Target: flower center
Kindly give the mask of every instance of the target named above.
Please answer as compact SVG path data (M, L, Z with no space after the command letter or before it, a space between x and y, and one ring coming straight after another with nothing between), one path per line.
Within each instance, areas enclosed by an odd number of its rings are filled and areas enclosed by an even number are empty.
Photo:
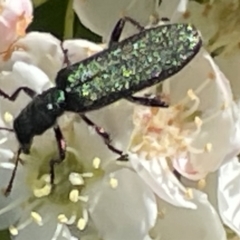
M196 90L189 89L187 92L187 96L178 103L167 108L152 108L140 106L136 106L135 111L133 116L133 120L135 127L130 144L129 151L142 155L147 161L157 157L164 157L168 159L185 158L191 153L198 154L211 151L212 147L211 143L206 143L201 150L192 146L193 141L200 132L202 125L219 115L223 109L220 109L208 118L201 119L201 113L198 109L201 101L197 95L206 88L211 81L214 81L213 76L209 76Z
M21 155L21 158L24 162L24 166L27 172L26 183L32 191L32 193L26 202L22 203L23 208L26 208L31 213L29 217L19 220L17 226L11 226L10 230L13 235L17 235L19 230L23 229L33 221L41 226L43 223L43 218L48 216L49 212L44 215L40 215L46 205L46 204L52 206L52 211L56 216L56 222L64 224L73 224L75 223L80 230L84 230L88 221L88 216L87 203L90 197L84 193L87 184L90 185L103 176L103 172L100 167L100 159L96 157L93 161L92 167L85 169L76 150L70 147L67 147L66 160L55 166L54 171L55 175L53 187L50 182L50 167L49 162L53 157L54 154L49 154L42 159L33 147L31 150L31 155Z

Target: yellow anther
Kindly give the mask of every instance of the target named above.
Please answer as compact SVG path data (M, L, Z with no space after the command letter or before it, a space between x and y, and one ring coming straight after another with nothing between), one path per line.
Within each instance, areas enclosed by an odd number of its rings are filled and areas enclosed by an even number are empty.
M224 110L228 108L229 106L228 102L225 101L222 106L221 109L222 110Z
M189 89L187 93L188 97L192 100L196 100L197 98L197 97L192 89Z
M98 169L100 166L101 161L100 158L97 157L93 159L93 167L96 169Z
M193 192L191 188L187 188L186 195L185 195L187 199L191 200L192 198L193 200Z
M33 188L33 193L36 198L40 198L46 196L47 196L51 193L52 185L50 184L46 184L43 188L39 189L35 188L34 190Z
M41 225L39 226L43 225L42 218L40 214L36 212L32 211L31 214L32 219L39 225Z
M115 178L111 177L109 182L111 187L114 189L117 188L118 184L118 180Z
M204 179L200 179L202 180L199 180L197 185L198 189L202 190L203 189L205 188L206 184L206 180Z
M18 229L16 227L12 226L9 227L9 232L14 236L18 235Z
M84 185L84 180L81 174L73 172L69 174L69 180L71 183L71 184L75 186L80 185Z
M194 122L195 120L195 123L198 128L202 126L202 121L199 117L195 117Z
M7 112L4 113L4 118L5 122L12 122L13 120L13 115L11 113Z
M58 221L61 223L67 223L68 221L67 217L63 214L59 214L58 217Z
M72 190L69 194L69 198L71 202L72 201L74 203L78 202L79 198L79 191L76 189Z
M207 152L211 152L212 148L212 144L211 143L207 143L205 147L205 151Z
M80 218L77 223L77 228L82 231L83 230L84 230L87 224L86 220L82 218Z
M45 174L41 176L40 180L44 181L46 183L50 183L51 179L50 174Z
M158 211L158 217L162 219L164 218L166 213L166 209L162 209Z

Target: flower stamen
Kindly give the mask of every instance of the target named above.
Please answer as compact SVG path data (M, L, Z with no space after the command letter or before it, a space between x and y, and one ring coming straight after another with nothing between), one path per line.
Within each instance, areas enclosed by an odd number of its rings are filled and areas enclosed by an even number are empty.
M93 160L93 166L95 169L99 169L101 163L101 159L97 157L96 156Z
M88 203L89 197L90 196L79 196L78 200L79 200L86 203L87 201Z
M71 192L69 194L69 200L74 203L78 202L79 198L79 190L75 189L71 190Z
M82 218L79 219L77 225L78 229L82 231L83 230L85 229L89 219L87 210L85 209L83 210L83 214Z
M185 197L190 200L193 199L193 192L191 188L187 188L187 189Z
M40 226L44 225L43 224L42 218L40 214L36 212L32 211L31 214L31 216L34 221L35 222Z
M10 226L9 228L9 232L12 234L10 235L17 236L19 232L17 228L13 226Z
M11 202L5 207L0 209L0 215L1 215L9 211L10 211L15 208L22 202L24 198L17 198L16 200Z
M74 222L75 224L75 222L77 218L76 214L73 213L70 218L67 222L68 225L72 225Z
M91 172L85 172L87 173L83 173L80 175L84 178L91 178L95 175Z
M194 104L189 109L184 111L181 117L183 119L187 118L193 114L198 108L200 104L200 100L199 97L197 97L192 89L189 89L187 93L189 98L190 98L191 101L194 101Z
M60 223L65 223L65 225L68 221L68 220L66 216L66 215L63 214L59 214L57 218Z
M118 180L116 178L112 177L110 177L109 183L112 189L116 189L118 185Z
M205 179L201 179L199 180L197 185L198 189L202 190L203 189L206 187L206 180Z
M4 118L5 122L9 123L13 121L13 115L11 113L7 112L4 113Z
M36 198L40 198L50 195L52 189L52 185L51 184L47 184L42 188L37 188L33 189L33 193Z
M84 184L84 180L81 174L73 172L72 171L69 175L69 180L73 186L85 185Z
M17 226L16 227L17 230L19 231L25 228L32 223L33 219L30 217L23 222Z

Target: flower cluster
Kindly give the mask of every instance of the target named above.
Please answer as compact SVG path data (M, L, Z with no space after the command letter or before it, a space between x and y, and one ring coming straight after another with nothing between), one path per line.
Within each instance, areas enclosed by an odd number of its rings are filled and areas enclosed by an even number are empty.
M240 151L240 127L238 79L238 63L240 35L238 27L240 0L189 1L127 0L118 1L102 0L100 5L97 0L87 1L73 0L73 8L82 23L91 30L101 36L105 44L108 40L114 25L121 16L130 16L146 27L151 19L169 18L171 22L185 22L194 23L202 35L204 46L193 60L180 72L156 87L145 90L168 103L168 108L145 107L122 100L104 108L87 114L89 118L110 133L113 145L127 153L129 158L128 162L115 161L119 156L110 151L95 130L88 127L76 113L65 113L57 122L63 133L67 146L65 160L55 168L54 188L51 183L49 161L57 157L58 152L53 130L49 129L43 135L35 137L29 154L20 154L20 161L10 196L5 196L4 190L8 184L14 168L15 156L19 146L12 128L14 119L32 99L22 90L14 100L6 97L14 94L19 87L26 86L32 89L38 94L52 87L58 71L66 66L64 48L71 63L80 61L104 49L106 45L93 43L82 39L61 41L47 32L25 32L33 17L33 8L30 0L0 0L0 82L0 184L3 191L0 195L0 229L8 228L16 240L36 239L122 240L214 240L236 239L240 235L239 200L238 196L240 168L237 156ZM137 32L136 28L127 25L121 37L124 38Z

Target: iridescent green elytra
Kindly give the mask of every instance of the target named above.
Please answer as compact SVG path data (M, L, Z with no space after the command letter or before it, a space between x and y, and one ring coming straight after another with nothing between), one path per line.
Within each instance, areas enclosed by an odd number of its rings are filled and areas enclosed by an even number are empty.
M183 68L196 54L199 50L202 44L201 38L196 28L189 24L182 24L171 24L159 26L145 30L89 58L60 71L57 78L57 87L65 91L67 98L66 111L83 112L100 108L122 98L129 96L138 91L158 83L175 74Z

